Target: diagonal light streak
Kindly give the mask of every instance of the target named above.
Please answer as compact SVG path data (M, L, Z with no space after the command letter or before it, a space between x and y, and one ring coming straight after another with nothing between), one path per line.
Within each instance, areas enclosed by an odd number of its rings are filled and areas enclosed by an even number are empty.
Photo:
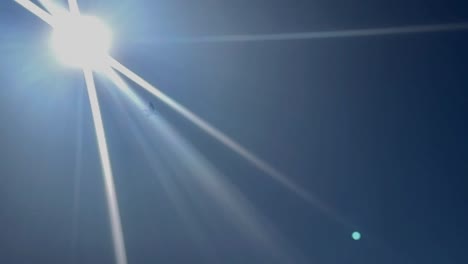
M337 38L362 37L405 34L418 33L443 32L468 30L468 23L454 23L450 24L417 25L409 26L394 27L382 28L356 29L347 30L327 31L304 32L271 34L245 34L235 35L213 36L209 36L189 38L162 38L154 42L157 43L212 43L235 42L273 41L290 40L322 39Z
M113 175L111 166L103 123L98 99L92 71L88 69L84 69L84 74L90 103L92 112L96 135L104 179L106 198L112 235L115 258L117 264L127 264L127 259L124 239L118 204Z
M217 140L230 149L244 158L252 164L258 169L262 171L291 191L313 205L324 211L331 213L329 208L325 206L316 198L306 190L290 180L282 173L257 156L228 136L191 111L168 96L152 85L135 73L114 59L110 57L110 66L140 86L187 119L199 128ZM122 84L118 81L115 83L119 86ZM111 78L115 81L119 79Z
M239 155L287 189L291 191L309 203L326 212L336 216L332 209L326 206L304 188L292 181L284 174L221 131L167 95L113 58L109 58L109 65L110 69L106 74L122 91L128 88L117 72L128 78L159 99L179 114L191 122L200 129L220 142L225 146ZM273 41L322 39L363 37L406 34L455 31L468 30L468 22L460 23L424 25L415 25L395 27L358 29L329 31L305 32L274 34L207 36L195 38L171 38L161 39L155 42L206 43ZM107 145L105 132L95 85L92 69L84 69L85 78L95 129L104 181L107 206L108 211L115 257L117 264L127 264L127 258L121 220L110 159ZM46 10L29 0L14 0L20 5L53 27L60 22L53 17L64 11L50 0L38 0ZM77 0L68 0L69 9L71 13L76 14L80 12Z
M47 12L41 8L39 6L28 0L15 0L15 2L16 2L35 15L41 19L48 24L52 26L53 26L54 22L52 15Z
M134 122L139 119L143 118L145 122L150 121L145 129L141 130L136 123L129 126L139 145L145 158L152 163L151 168L172 173L171 177L161 177L160 180L163 187L168 193L175 204L177 209L183 217L188 215L181 206L181 200L174 196L173 189L175 184L192 197L192 191L204 193L213 200L213 204L222 208L222 214L228 214L231 221L249 240L254 245L265 249L284 263L297 263L286 245L282 243L282 237L273 229L265 228L271 223L256 212L255 208L236 187L224 179L222 174L212 166L210 162L187 141L162 117L158 115L154 115L149 118L140 116L139 110L144 109L145 105L143 101L113 68L105 72L127 99L125 105L119 105L127 111L122 112L128 123ZM146 142L143 130L150 130L150 134L157 133L161 141ZM151 149L153 144L157 144L158 148L165 154L156 159L150 157L155 154ZM127 107L128 103L135 104L137 111L136 116L130 117L131 112ZM190 227L196 234L200 234L197 225L193 226L191 220ZM218 217L217 213L213 213L213 218ZM115 100L121 99L112 94ZM182 174L184 179L179 179ZM205 243L209 242L203 239Z
M39 0L39 4L40 2L44 8L53 16L61 13L63 10L58 6L50 0Z
M78 0L68 0L69 8L71 12L75 14L79 14L80 12L79 7L77 1Z
M131 101L136 102L140 102L140 101L136 94L132 92L130 88L127 84L116 71L114 68L110 67L105 71L106 76L113 82L120 91L128 97Z

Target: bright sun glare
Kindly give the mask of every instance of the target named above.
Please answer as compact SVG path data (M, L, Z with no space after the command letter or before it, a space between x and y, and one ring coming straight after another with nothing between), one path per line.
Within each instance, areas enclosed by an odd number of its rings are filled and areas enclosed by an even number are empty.
M110 30L102 21L95 17L78 15L67 13L68 14L56 17L56 21L52 35L52 47L59 61L66 65L73 67L99 69L106 66L109 51L111 47L112 38L112 34Z

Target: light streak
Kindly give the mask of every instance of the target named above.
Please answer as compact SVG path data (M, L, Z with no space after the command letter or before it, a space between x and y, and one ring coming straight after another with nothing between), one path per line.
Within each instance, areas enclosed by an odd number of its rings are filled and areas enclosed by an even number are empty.
M255 211L255 209L236 187L223 179L223 175L212 166L207 159L188 142L162 117L154 115L150 118L144 118L145 124L148 120L148 127L142 130L135 125L135 119L143 118L139 113L145 106L142 100L113 68L105 72L130 103L134 104L138 110L137 116L131 118L129 109L123 105L120 105L127 111L122 113L140 147L142 154L150 163L153 169L164 170L165 165L171 167L167 172L173 174L168 177L160 177L160 182L175 204L177 210L184 218L188 216L185 208L180 208L182 200L173 193L173 184L182 184L182 188L189 193L193 191L201 192L210 196L215 204L223 210L222 214L228 214L233 223L239 231L246 235L255 246L263 248L277 259L281 259L285 263L296 263L287 246L280 242L282 238L275 230L266 228L270 223ZM151 153L151 143L146 141L142 132L150 130L150 134L157 132L160 139L157 144L159 150L166 154L162 157L163 162L154 157L155 153ZM198 234L199 239L203 236L191 220L187 218L192 234ZM180 179L179 175L184 175L184 179ZM220 216L213 213L213 218ZM203 239L204 243L209 243L208 241ZM117 100L115 94L111 95Z
M306 201L324 211L330 212L330 209L324 205L316 198L306 190L290 180L282 173L276 169L228 136L191 111L168 96L152 85L135 73L114 59L110 57L110 66L134 82L159 99L174 110L190 121L199 128L217 140L230 149L244 158L252 164L258 169L262 171L288 189L292 191Z
M468 30L468 23L453 23L451 24L417 25L396 27L380 28L358 29L345 30L327 31L299 32L295 33L263 34L248 34L213 36L206 36L190 38L161 38L150 43L212 43L235 42L275 41L296 40L321 39L360 37L364 37L388 35L393 35L417 33L444 32L464 30ZM143 43L148 42L143 39L143 40L136 43Z
M124 239L118 204L113 175L108 150L104 127L99 104L92 71L88 69L84 69L84 73L88 94L89 100L91 107L100 157L101 162L105 188L106 198L109 215L115 258L117 264L127 264L127 259Z
M41 19L48 24L52 26L53 26L54 22L52 15L48 13L38 6L32 2L28 0L15 0L15 1L33 14L40 18Z
M90 104L92 112L101 163L104 181L107 206L111 228L112 239L116 264L127 264L127 258L118 203L110 160L108 150L103 122L96 90L92 71L89 69L83 69ZM55 20L52 15L48 13L32 2L27 0L14 0L19 4L51 26L54 27ZM47 0L42 0L43 4L53 10L54 8L53 4ZM75 8L72 0L70 3L73 12L78 12L77 5Z
M78 0L68 0L69 8L71 12L75 14L79 14L80 12L79 7L77 1Z
M248 161L258 169L306 201L324 211L332 213L331 209L323 204L304 188L290 180L282 173L246 148L182 105L164 93L135 73L114 59L109 57L109 66L139 85L199 128ZM195 38L185 38L163 39L157 42L185 42L189 43L222 42L267 41L322 39L360 37L420 33L456 31L461 30L468 30L468 23L453 23L449 24L419 25L394 27L311 32L306 32L275 34L240 35L210 36ZM105 191L115 257L117 264L127 264L127 258L118 203L102 117L92 71L88 69L83 69L94 124L104 181ZM27 0L16 0L14 1L53 27L60 22L53 17L61 10L48 0L39 0L52 15L31 1ZM119 88L125 87L123 81L113 70L109 76ZM78 0L68 0L70 13L79 14Z
M65 10L58 6L50 0L39 0L39 1L46 10L53 16L59 15L63 13L64 13Z

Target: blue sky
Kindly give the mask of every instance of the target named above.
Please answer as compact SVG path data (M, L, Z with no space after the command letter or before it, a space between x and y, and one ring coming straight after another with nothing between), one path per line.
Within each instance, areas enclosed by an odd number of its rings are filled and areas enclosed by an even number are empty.
M468 230L467 197L468 150L467 101L468 31L461 31L311 40L204 43L169 43L160 39L246 34L272 34L468 22L468 5L462 1L355 1L348 3L337 1L151 1L139 0L117 1L79 1L83 12L99 15L115 29L113 56L175 99L265 160L318 199L325 210L307 203L135 85L133 89L143 101L139 106L117 91L103 75L96 78L118 193L129 263L443 263L465 263ZM0 51L4 59L0 63L0 263L113 263L112 247L96 141L82 72L59 66L49 48L50 28L11 0L0 3ZM351 235L356 229L362 233L361 241L353 241Z

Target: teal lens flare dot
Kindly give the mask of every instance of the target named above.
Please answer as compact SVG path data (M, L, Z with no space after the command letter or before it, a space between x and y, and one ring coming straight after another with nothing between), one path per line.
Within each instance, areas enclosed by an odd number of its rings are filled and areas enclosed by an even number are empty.
M357 241L361 239L362 235L361 237L361 233L357 232L353 232L352 235L353 240Z

